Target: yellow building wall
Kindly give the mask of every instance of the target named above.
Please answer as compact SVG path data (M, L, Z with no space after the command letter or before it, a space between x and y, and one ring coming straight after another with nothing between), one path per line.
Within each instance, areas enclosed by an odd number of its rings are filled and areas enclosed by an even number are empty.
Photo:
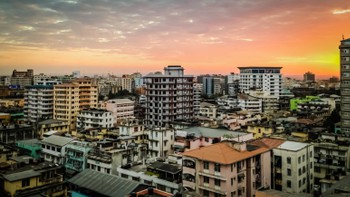
M255 139L256 139L264 137L264 135L271 135L273 133L273 129L271 128L266 127L252 126L248 126L247 132L252 133L253 133L254 140Z
M17 190L21 190L31 188L37 187L37 177L32 177L31 179L30 177L30 182L29 186L23 187L22 186L22 180L12 182L6 181L4 182L5 190L5 191L10 193L13 197Z

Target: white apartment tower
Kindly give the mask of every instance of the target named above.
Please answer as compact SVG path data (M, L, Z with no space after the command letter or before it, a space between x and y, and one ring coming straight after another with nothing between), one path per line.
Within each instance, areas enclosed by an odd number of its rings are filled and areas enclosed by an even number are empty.
M168 66L164 68L164 75L160 72L153 73L149 74L144 78L146 86L146 117L145 122L147 126L152 127L168 127L172 121L178 120L183 121L187 121L192 119L193 115L193 75L184 75L184 68L180 66Z
M44 119L51 119L53 115L53 86L35 85L31 86L26 87L25 91L24 100L24 115L26 119L32 123L35 123L40 121Z
M250 94L250 90L261 90L266 93L270 96L276 96L279 100L281 89L282 77L280 71L282 67L238 67L240 70L240 81L239 83L240 91L246 93Z

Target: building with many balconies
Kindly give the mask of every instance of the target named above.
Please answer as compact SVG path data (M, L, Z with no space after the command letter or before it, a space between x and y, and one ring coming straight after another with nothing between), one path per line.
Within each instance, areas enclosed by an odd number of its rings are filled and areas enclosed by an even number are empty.
M342 177L346 176L346 172L350 169L350 146L344 146L332 143L320 142L322 143L313 143L314 149L314 162L315 168L314 170L315 184L321 186L321 191L324 192L330 188L334 184L339 181Z
M60 120L65 120L69 122L71 131L76 129L76 120L79 110L93 108L97 108L97 96L98 94L96 85L92 84L92 80L88 79L77 79L71 83L55 85L54 88L54 118Z
M268 96L275 96L279 100L281 89L282 77L280 71L282 67L239 67L240 71L240 82L239 80L240 91L244 92L249 94L251 90L255 90L259 89L266 93L267 93Z
M112 112L114 119L114 123L134 117L134 112L135 102L129 99L110 99L112 100L108 100L106 104L106 109L111 112Z
M98 128L110 128L113 126L114 122L114 118L112 114L112 112L106 110L100 109L85 109L80 111L78 116L77 119L77 129L81 129Z
M341 85L340 83L341 99L341 132L350 134L350 38L347 38L349 39L342 40L340 46L339 45L340 55L340 77Z
M171 122L176 121L174 120L188 121L192 120L193 116L193 75L184 75L184 69L180 66L169 66L164 68L164 75L160 72L152 73L144 77L145 82L146 86L146 115L145 122L146 126L153 127L169 127Z
M254 196L256 190L269 187L271 179L271 157L270 149L263 146L261 147L244 143L222 142L183 153L183 186L186 192L190 195L195 193L205 197L220 196L231 196L235 197L242 196Z
M34 85L32 86L27 86L25 90L24 101L24 117L32 124L36 123L39 121L47 119L52 119L53 115L53 86L39 85Z

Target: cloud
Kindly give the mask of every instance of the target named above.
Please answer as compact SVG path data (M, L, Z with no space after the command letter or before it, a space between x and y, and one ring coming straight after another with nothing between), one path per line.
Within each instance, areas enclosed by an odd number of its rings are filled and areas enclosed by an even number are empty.
M343 14L350 13L350 9L346 9L344 10L333 10L333 12L332 13L337 15L338 14Z

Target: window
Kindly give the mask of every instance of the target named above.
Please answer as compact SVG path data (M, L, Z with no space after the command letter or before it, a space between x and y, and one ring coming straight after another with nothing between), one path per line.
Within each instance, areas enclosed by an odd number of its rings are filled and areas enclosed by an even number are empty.
M231 186L233 186L234 181L232 177L231 180Z
M22 188L25 187L30 186L30 178L25 178L27 179L23 179L22 182Z
M209 162L205 161L203 163L203 168L205 169L209 169Z
M287 180L287 187L290 188L292 187L291 181L289 180Z
M299 180L299 187L301 187L301 180Z
M221 181L219 179L215 179L215 186L220 186L221 185Z
M203 190L203 196L205 197L209 197L209 191L205 190Z
M220 164L215 164L214 172L215 171L216 172L220 172Z
M204 176L203 180L204 178L203 182L205 183L209 183L209 177L205 177L206 176Z
M300 176L302 171L300 167L298 171L299 171L299 176Z
M290 164L291 164L291 157L287 157L287 163Z
M290 176L291 176L291 169L287 169L287 175Z
M301 162L301 157L299 155L298 160L299 165Z
M303 155L303 162L305 162L305 155Z

